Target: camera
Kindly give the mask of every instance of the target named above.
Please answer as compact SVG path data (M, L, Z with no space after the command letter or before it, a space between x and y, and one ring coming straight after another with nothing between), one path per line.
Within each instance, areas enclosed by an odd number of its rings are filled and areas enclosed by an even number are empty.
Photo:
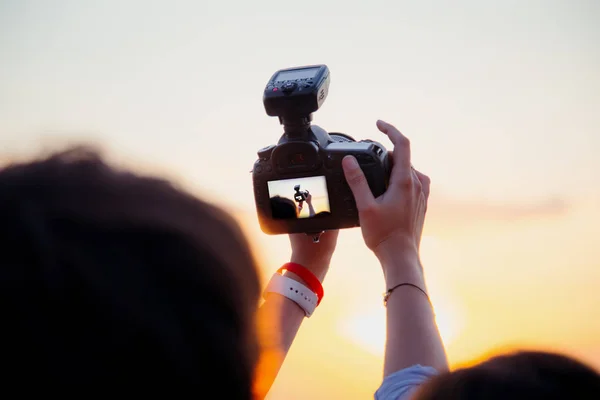
M377 197L386 191L390 174L390 164L387 151L382 144L371 140L357 141L347 134L334 132L329 133L320 127L312 124L313 114L322 106L329 92L330 72L326 65L312 65L279 70L272 75L264 89L263 102L267 115L277 117L283 128L283 133L278 142L260 149L252 170L252 176L256 209L261 230L268 234L301 233L313 234L328 230L349 228L359 226L358 211L351 191L346 181L341 163L344 156L351 155L356 158L366 178L373 195ZM310 207L298 207L295 202L301 203L307 200L310 192Z
M301 185L298 185L294 186L295 193L294 198L296 201L296 202L300 203L304 201L308 198L309 193L308 190L300 191L300 189Z

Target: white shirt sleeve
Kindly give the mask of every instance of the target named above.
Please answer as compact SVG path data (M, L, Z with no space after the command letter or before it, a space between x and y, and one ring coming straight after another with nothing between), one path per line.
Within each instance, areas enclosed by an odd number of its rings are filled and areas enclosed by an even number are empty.
M437 370L431 367L426 367L419 365L413 365L413 366L400 370L387 376L383 381L381 385L374 395L375 400L409 400L414 390L428 379L438 374Z

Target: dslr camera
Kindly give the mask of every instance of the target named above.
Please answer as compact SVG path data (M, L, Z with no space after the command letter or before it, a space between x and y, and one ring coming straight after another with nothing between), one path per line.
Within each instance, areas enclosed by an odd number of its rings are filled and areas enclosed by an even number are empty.
M254 194L259 223L262 231L268 234L302 233L315 234L328 230L359 227L358 213L353 195L346 181L341 164L342 159L349 154L355 157L365 175L372 193L376 197L384 193L387 188L390 172L388 153L383 144L370 140L356 140L344 133L330 133L312 123L313 113L321 107L327 97L330 84L330 71L326 65L314 65L279 70L272 75L264 90L263 101L267 115L277 117L283 128L283 133L278 142L260 149L252 170ZM304 200L310 191L312 205L311 209L297 207L294 201ZM306 190L300 192L300 186Z
M304 201L308 198L309 193L308 190L300 191L300 189L301 185L298 185L294 186L295 193L294 198L296 201L296 202L300 203Z

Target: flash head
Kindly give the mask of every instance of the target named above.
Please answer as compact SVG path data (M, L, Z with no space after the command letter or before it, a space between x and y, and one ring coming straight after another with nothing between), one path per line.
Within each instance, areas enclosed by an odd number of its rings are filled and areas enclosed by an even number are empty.
M330 73L327 65L313 65L279 70L273 74L266 86L263 97L263 102L267 115L279 117L280 123L290 127L309 124L312 119L312 114L318 110L327 98L330 81Z
M360 226L360 220L352 192L345 178L342 163L344 156L351 155L356 158L373 195L377 198L386 191L390 174L390 164L387 151L382 144L368 139L357 141L352 137L340 132L330 133L316 125L311 125L313 113L319 109L327 97L330 83L330 73L326 64L280 69L272 75L264 90L263 102L267 115L278 117L284 132L276 143L258 150L252 173L254 195L258 219L263 232L270 234L297 233L317 234L324 231Z

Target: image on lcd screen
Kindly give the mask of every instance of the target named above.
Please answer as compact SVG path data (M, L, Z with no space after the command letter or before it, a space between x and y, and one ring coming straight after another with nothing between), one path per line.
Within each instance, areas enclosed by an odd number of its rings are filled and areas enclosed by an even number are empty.
M308 218L327 215L331 213L327 189L326 180L324 176L309 177L271 181L268 182L268 188L273 219L285 219Z

